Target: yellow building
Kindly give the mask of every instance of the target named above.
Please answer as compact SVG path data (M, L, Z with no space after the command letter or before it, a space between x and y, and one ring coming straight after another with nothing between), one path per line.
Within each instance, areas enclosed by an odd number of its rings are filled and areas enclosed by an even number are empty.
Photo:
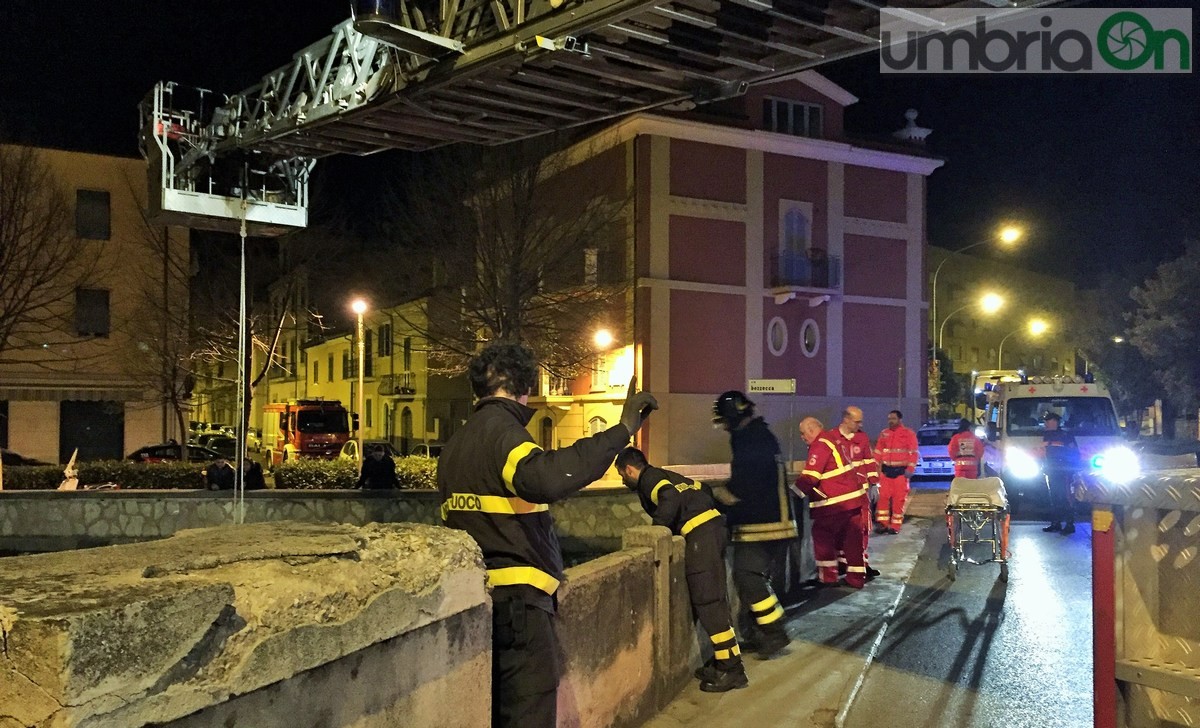
M36 254L18 244L18 260L0 261L0 284L11 297L43 264L39 257L62 243L79 253L53 263L54 275L39 283L30 299L40 304L21 315L15 315L9 301L0 310L16 327L0 348L0 444L25 456L51 462L65 462L78 447L80 460L120 458L138 447L180 437L176 414L161 392L182 389L183 374L178 357L184 356L188 297L189 231L150 225L143 217L147 169L143 160L65 151L0 145L0 177L7 189L0 214L11 221L16 212L8 190L26 186L43 170L57 192L33 202L44 207L47 199L67 225L61 232L42 231ZM14 267L28 264L32 270L15 274ZM2 244L14 246L11 228Z

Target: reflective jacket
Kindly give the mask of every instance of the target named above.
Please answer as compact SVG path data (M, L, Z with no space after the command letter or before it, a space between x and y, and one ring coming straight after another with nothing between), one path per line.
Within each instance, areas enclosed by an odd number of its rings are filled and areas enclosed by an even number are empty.
M445 525L467 531L481 546L490 585L498 589L515 589L529 603L553 612L554 594L563 577L563 561L548 504L565 498L602 476L631 435L622 423L556 451L542 451L525 428L535 410L507 398L483 398L477 405L474 413L445 446L438 461L437 482L442 501L441 516Z
M882 472L887 468L903 468L904 472L888 477L899 477L899 475L911 475L918 461L919 456L917 435L913 430L901 424L895 429L887 428L882 431L876 443L875 450L875 458Z
M877 484L879 479L879 473L868 436L860 430L854 433L853 437L847 438L840 428L836 427L828 431L834 444L838 446L841 453L853 466L861 482L871 485Z
M687 537L699 527L708 524L724 529L725 521L716 507L711 491L707 486L670 471L653 467L646 467L638 480L637 491L643 506L652 519L654 525L663 526L669 529L676 535Z
M841 512L863 508L867 501L868 486L861 478L858 470L835 443L839 435L833 430L821 433L809 446L809 455L801 474L796 483L797 488L810 499L810 513L814 519Z
M731 540L737 542L778 540L797 537L798 533L786 484L786 472L779 443L762 418L755 417L740 428L731 431L731 477L726 486L739 501L724 510L731 532Z
M980 463L986 446L982 440L969 431L955 433L948 445L948 453L954 464L954 469L956 477L975 478L979 477Z

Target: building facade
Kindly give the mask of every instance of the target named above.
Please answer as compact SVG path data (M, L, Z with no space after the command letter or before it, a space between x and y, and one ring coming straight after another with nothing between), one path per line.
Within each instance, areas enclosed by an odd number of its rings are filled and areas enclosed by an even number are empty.
M144 445L181 437L176 413L163 392L180 386L184 366L170 358L186 356L189 252L188 230L155 226L144 219L147 167L142 160L56 150L7 147L0 149L9 161L25 149L49 172L65 202L64 214L72 216L71 244L77 246L80 258L62 267L60 277L41 288L63 288L36 315L18 321L5 349L0 352L0 444L25 456L49 462L65 462L77 448L81 460L120 458ZM5 266L37 262L4 260Z

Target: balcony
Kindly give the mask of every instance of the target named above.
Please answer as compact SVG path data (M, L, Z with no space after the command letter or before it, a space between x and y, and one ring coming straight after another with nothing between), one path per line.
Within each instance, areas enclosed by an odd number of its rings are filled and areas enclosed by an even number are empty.
M405 371L391 375L385 375L381 377L379 387L379 394L386 396L406 396L410 397L416 395L417 375L412 371Z
M782 250L774 259L769 278L769 286L778 304L797 297L805 297L811 300L820 300L822 296L841 291L842 285L842 260L840 256L828 256L818 249L803 251Z

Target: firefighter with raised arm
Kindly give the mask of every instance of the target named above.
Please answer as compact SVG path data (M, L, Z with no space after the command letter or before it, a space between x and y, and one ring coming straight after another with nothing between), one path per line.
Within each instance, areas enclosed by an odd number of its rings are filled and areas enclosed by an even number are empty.
M568 497L602 476L657 403L651 394L637 391L632 381L619 424L560 450L545 451L538 447L526 428L535 411L525 405L539 371L532 352L519 344L501 343L490 345L471 360L468 374L477 402L474 412L443 449L436 472L444 524L467 531L481 547L493 600L492 700L493 726L555 727L559 651L553 625L557 589L563 577L563 559L547 504Z
M785 468L779 443L763 419L755 416L753 403L740 391L728 391L719 396L713 406L713 422L730 433L732 456L729 480L725 487L730 496L723 506L731 533L733 580L739 596L739 629L745 648L754 650L764 659L781 652L790 642L783 623L784 610L772 586L771 577L787 557L787 552L798 532L787 487Z
M636 492L654 525L663 526L685 539L685 574L693 612L711 641L713 659L697 672L701 691L722 692L747 686L748 682L740 655L740 650L732 624L727 588L725 553L728 537L725 519L716 509L711 488L674 472L651 466L642 451L629 446L617 456L616 467L625 485Z
M918 442L915 432L903 424L902 414L898 409L888 412L888 427L882 431L876 442L875 456L880 472L880 486L876 514L875 534L898 534L903 524L905 508L909 491L909 479L914 472L919 457Z
M796 489L810 500L814 554L821 584L831 586L838 584L838 555L843 553L846 561L845 584L854 588L862 588L866 581L865 547L866 529L863 523L868 486L861 478L856 467L834 442L832 432L823 432L821 421L808 416L799 423L800 434L809 446L808 458L796 483Z

